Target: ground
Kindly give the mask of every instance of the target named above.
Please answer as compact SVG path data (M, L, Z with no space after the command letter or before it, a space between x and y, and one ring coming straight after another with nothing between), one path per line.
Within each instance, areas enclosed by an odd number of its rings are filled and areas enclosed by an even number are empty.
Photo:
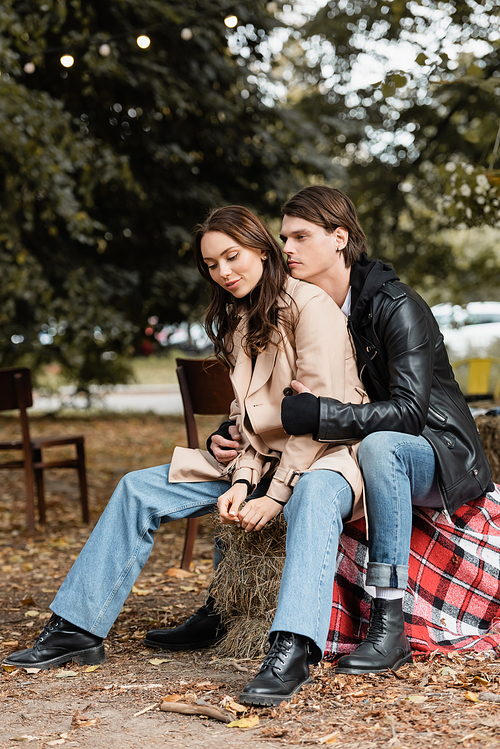
M160 746L185 747L201 744L208 749L272 748L289 744L325 744L360 749L385 746L412 749L427 747L500 747L500 663L494 650L484 654L463 653L450 656L420 656L396 673L360 677L335 675L327 662L314 669L313 680L290 705L269 709L252 709L243 715L234 704L243 686L256 671L259 662L220 659L215 648L196 653L174 653L147 649L141 644L146 631L155 626L174 626L202 604L210 580L212 547L211 520L203 520L190 574L179 571L184 525L180 522L161 529L151 557L106 642L107 662L94 670L72 664L64 668L47 671L4 670L0 675L1 747L13 748L25 743L37 748L62 745L96 749L122 749ZM75 476L69 471L54 471L47 479L47 524L30 537L24 529L24 496L22 471L0 473L0 656L30 645L48 617L48 605L90 531L81 521ZM168 461L174 444L186 444L183 419L151 415L32 419L33 434L85 433L92 518L94 524L119 478L129 470ZM200 699L213 706L227 705L237 718L250 718L250 727L231 727L211 718L159 711L164 697L191 704ZM15 420L0 418L2 439L15 435ZM212 424L208 419L203 426L208 433Z

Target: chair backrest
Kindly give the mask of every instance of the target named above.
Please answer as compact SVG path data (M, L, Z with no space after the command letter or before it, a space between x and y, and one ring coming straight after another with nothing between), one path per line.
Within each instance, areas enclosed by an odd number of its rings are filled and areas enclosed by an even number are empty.
M497 400L500 395L500 359L492 357L477 357L460 360L452 364L455 376L465 396L466 400L470 401L478 399L492 399Z
M0 411L32 407L33 404L30 370L27 368L13 368L9 369L0 369Z
M213 360L198 360L176 359L177 373L183 403L189 447L194 448L199 447L198 435L194 415L228 414L231 403L234 397L227 369L220 362Z

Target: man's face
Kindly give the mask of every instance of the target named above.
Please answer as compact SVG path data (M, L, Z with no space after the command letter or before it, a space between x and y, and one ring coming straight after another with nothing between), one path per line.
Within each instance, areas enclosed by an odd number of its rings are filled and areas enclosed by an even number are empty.
M287 257L288 264L292 277L313 283L317 283L325 274L331 277L335 274L337 269L345 269L345 265L343 253L336 251L340 248L344 247L347 240L347 231L340 227L331 233L319 225L297 217L285 215L282 222L281 238L285 244L283 250Z

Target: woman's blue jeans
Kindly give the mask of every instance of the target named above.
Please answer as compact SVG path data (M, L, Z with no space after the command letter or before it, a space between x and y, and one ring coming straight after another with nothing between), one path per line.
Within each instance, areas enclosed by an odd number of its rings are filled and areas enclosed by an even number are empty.
M412 522L412 505L442 508L442 502L435 476L435 461L433 449L424 437L389 431L373 433L362 440L358 454L359 463L364 477L369 531L369 558L366 585L406 589L407 584Z
M101 517L50 606L53 612L85 630L102 637L107 635L152 550L154 533L162 523L182 518L201 516L214 510L219 496L229 488L225 481L172 484L168 482L169 465L129 473L121 480ZM343 521L352 510L352 490L343 477L331 471L313 471L300 478L284 511L287 522L287 556L281 582L277 611L271 630L291 631L309 637L317 646L314 660L319 660L324 650L329 628L338 543Z

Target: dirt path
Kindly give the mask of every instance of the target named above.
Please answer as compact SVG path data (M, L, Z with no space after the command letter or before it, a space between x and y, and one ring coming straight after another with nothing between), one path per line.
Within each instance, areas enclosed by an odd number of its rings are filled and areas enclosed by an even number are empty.
M238 749L323 744L352 749L387 747L403 749L500 747L500 664L494 651L483 655L466 653L445 657L418 657L398 672L363 677L335 676L328 662L314 669L314 679L291 704L274 709L252 709L243 716L259 722L249 728L230 727L213 719L162 712L158 706L167 695L189 704L201 700L217 708L237 699L242 688L257 670L258 662L222 660L214 648L197 653L171 653L147 649L142 642L147 629L178 624L203 603L211 575L212 531L210 520L203 520L191 572L183 575L179 570L184 525L176 522L159 531L152 555L106 641L107 662L94 670L71 664L62 669L29 673L25 670L0 671L0 747L10 749L25 745L35 747L67 746L94 749L147 749L154 746ZM47 618L49 604L90 531L80 521L75 480L68 472L55 472L47 478L47 526L31 538L23 530L23 486L21 473L11 473L0 486L0 656L31 645ZM43 419L35 424L38 432L85 432L94 523L119 477L128 470L167 461L173 445L183 439L183 421L152 416L59 422ZM2 434L11 434L12 422L0 419Z

